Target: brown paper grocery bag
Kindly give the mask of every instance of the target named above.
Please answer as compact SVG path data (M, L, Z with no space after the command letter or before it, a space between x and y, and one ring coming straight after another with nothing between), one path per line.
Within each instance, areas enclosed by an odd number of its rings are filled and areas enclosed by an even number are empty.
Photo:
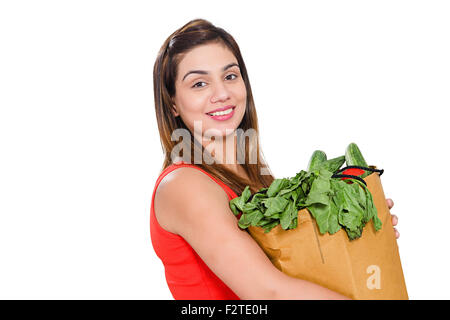
M263 228L251 226L247 229L251 235L278 269L290 276L310 281L340 293L353 299L408 299L407 291L397 245L389 211L386 202L384 193L378 173L372 173L364 179L373 197L374 204L377 209L378 215L382 223L382 227L379 231L375 231L372 220L367 223L360 238L350 241L346 233L343 229L332 235L327 233L321 235L315 221L307 209L303 209L298 212L298 227L291 230L283 230L279 225L266 234Z

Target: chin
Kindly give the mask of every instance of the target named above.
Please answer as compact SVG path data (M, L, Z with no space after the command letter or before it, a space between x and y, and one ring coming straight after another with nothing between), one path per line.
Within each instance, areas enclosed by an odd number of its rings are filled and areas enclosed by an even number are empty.
M206 137L215 136L219 136L224 137L230 135L234 133L238 126L239 125L234 126L226 125L228 126L221 127L207 128L203 133L204 136Z

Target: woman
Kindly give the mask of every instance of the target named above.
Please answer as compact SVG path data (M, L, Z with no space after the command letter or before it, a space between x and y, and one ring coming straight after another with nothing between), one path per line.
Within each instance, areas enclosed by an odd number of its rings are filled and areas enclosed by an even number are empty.
M253 193L263 187L268 187L274 179L262 155L259 145L257 116L247 71L238 46L232 36L203 19L195 19L174 32L163 44L154 66L154 87L156 114L163 149L165 156L163 170L156 183L152 198L150 227L153 247L164 265L167 283L174 299L348 299L342 295L310 282L287 276L274 267L262 250L246 231L239 229L236 218L229 208L229 201L242 192L248 184ZM393 208L392 200L388 199L388 207ZM398 223L393 215L393 224Z

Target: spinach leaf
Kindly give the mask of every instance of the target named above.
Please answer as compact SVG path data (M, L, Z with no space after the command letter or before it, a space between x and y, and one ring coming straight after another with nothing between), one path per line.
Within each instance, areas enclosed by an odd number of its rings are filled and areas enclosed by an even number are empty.
M334 169L338 169L343 163L343 156L327 161L316 170L308 172L302 170L293 177L287 178L275 179L268 188L262 188L252 196L248 185L243 191L242 194L228 202L232 211L236 216L242 211L242 215L238 222L239 227L244 229L253 226L262 227L266 233L279 224L283 230L298 228L298 211L307 207L316 222L321 234L327 233L334 234L341 229L345 230L350 240L359 238L366 223L372 220L376 231L380 229L382 224L378 217L371 193L363 183L356 179L341 180L332 177Z

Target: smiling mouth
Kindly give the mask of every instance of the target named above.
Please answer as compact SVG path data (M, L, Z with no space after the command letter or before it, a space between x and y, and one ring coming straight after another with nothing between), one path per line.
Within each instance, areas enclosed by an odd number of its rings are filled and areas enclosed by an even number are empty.
M214 112L210 113L207 113L208 115L213 116L220 116L227 115L233 112L233 110L237 107L233 107L228 109L227 110Z

